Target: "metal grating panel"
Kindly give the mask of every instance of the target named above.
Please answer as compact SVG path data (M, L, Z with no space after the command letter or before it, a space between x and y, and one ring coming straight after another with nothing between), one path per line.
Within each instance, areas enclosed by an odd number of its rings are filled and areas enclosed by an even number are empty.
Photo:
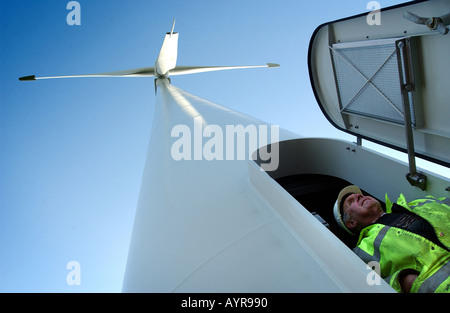
M375 40L371 41L335 44L330 48L334 67L341 109L341 113L355 114L400 124L404 124L403 108L400 84L399 72L396 49L395 39L390 39L386 40ZM415 118L414 114L412 94L410 92L411 117L413 126L415 124Z

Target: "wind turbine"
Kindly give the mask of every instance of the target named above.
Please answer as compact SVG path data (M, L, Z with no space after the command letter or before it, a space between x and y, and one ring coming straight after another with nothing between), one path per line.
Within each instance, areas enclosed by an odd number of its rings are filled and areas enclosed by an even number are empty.
M226 134L227 126L242 126L244 130L254 126L259 136L259 126L270 126L261 121L192 95L170 84L169 76L218 70L279 66L271 63L263 66L222 66L194 67L176 66L178 37L173 29L166 34L155 66L122 71L82 75L42 77L28 76L19 78L25 81L47 79L91 77L141 77L155 76L155 85L157 89L154 118L133 229L123 286L124 292L210 292L333 291L390 290L387 285L371 287L364 282L368 272L362 262L336 238L329 232L311 241L300 234L292 233L290 223L294 222L302 224L302 231L319 231L324 226L305 210L297 211L294 199L286 198L287 194L282 188L273 184L268 176L254 160L255 156L238 159L238 149L245 151L253 146L250 154L263 147L258 143L256 147L245 141L243 146L236 140L228 146L223 139L223 156L208 161L203 153L204 130L215 125L216 135L222 130L222 135ZM173 156L175 142L183 138L189 139L189 132L182 137L171 136L178 126L187 126L192 137L179 153L190 150L192 157L180 160ZM263 194L274 192L284 192L280 200L286 204L283 211L275 211ZM338 260L326 264L318 258L314 247L322 247L322 252L327 251L339 256ZM277 141L292 139L299 136L280 129L274 137L272 151L277 150ZM262 145L266 146L272 142L261 140ZM217 143L216 150L222 148Z
M176 65L178 36L173 29L166 34L160 53L154 67L87 75L44 77L26 76L20 80L32 80L69 77L154 76L157 89L154 118L133 229L123 286L124 292L393 292L392 288L349 249L352 240L342 233L332 217L332 207L340 189L349 184L355 184L379 199L383 199L386 192L398 195L401 191L408 198L425 195L425 191L411 186L403 176L408 170L408 165L362 147L360 134L356 144L333 139L306 138L190 94L172 85L169 76L217 70L277 66L271 63L261 66L182 67ZM365 17L357 16L352 19L332 22L319 26L311 41L309 62L311 78L318 100L325 100L321 108L334 123L341 122L347 127L352 127L335 117L341 115L337 109L327 105L337 102L329 43L334 40L333 34L345 34L348 29L358 32ZM445 195L449 180L427 171L427 192L439 196ZM388 19L398 15L401 8L397 8L386 14L380 32L386 31L390 34L394 31ZM422 4L414 4L410 7L418 14L425 15ZM403 33L404 28L402 24L395 31Z
M270 67L278 67L278 64L270 63L265 65L249 66L176 66L177 61L178 43L178 33L174 32L175 22L174 19L171 31L166 34L158 57L155 63L154 67L147 67L116 71L99 73L75 75L54 76L44 77L37 77L34 75L20 77L19 80L24 81L30 81L47 79L70 78L106 77L143 77L154 76L158 78L166 78L170 76L215 71L234 69Z

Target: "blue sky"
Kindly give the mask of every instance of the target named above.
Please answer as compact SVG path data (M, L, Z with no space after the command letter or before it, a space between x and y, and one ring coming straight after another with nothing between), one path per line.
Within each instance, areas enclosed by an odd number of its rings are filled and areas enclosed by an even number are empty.
M125 1L81 0L81 26L69 26L66 21L68 0L17 0L0 2L0 206L0 292L120 292L153 116L154 90L153 78L102 78L47 80L32 82L19 82L18 77L34 74L44 76L92 73L153 66L164 38L176 17L175 30L180 33L178 65L257 65L269 62L282 64L280 68L269 70L258 69L210 73L172 78L172 83L188 92L306 136L333 137L355 140L330 126L316 104L310 85L307 68L307 51L310 37L315 28L325 22L365 12L368 1L356 0L337 1L259 0L198 1L194 0L151 1L137 0ZM81 285L69 286L65 280L69 270L65 267L72 260L81 265ZM380 0L382 8L402 2Z

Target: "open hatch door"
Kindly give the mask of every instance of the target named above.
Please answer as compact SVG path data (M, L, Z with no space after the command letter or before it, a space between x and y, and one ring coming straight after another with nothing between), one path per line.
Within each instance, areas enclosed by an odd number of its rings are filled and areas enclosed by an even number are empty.
M450 23L450 0L431 0L410 2L375 12L367 13L323 24L316 29L310 41L308 60L310 78L317 101L322 111L330 122L339 129L358 137L358 142L363 138L408 153L410 173L406 175L411 184L424 190L426 186L426 177L415 169L415 155L450 168L450 35L446 26Z

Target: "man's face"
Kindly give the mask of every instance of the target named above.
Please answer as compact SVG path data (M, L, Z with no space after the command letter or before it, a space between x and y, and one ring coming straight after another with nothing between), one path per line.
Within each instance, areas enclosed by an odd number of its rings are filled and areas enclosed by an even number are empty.
M344 214L348 214L349 218L346 222L346 226L351 229L352 228L362 228L376 221L380 216L383 212L380 204L377 200L372 197L359 194L352 194L346 198L343 204L343 210ZM352 223L356 221L356 224Z

